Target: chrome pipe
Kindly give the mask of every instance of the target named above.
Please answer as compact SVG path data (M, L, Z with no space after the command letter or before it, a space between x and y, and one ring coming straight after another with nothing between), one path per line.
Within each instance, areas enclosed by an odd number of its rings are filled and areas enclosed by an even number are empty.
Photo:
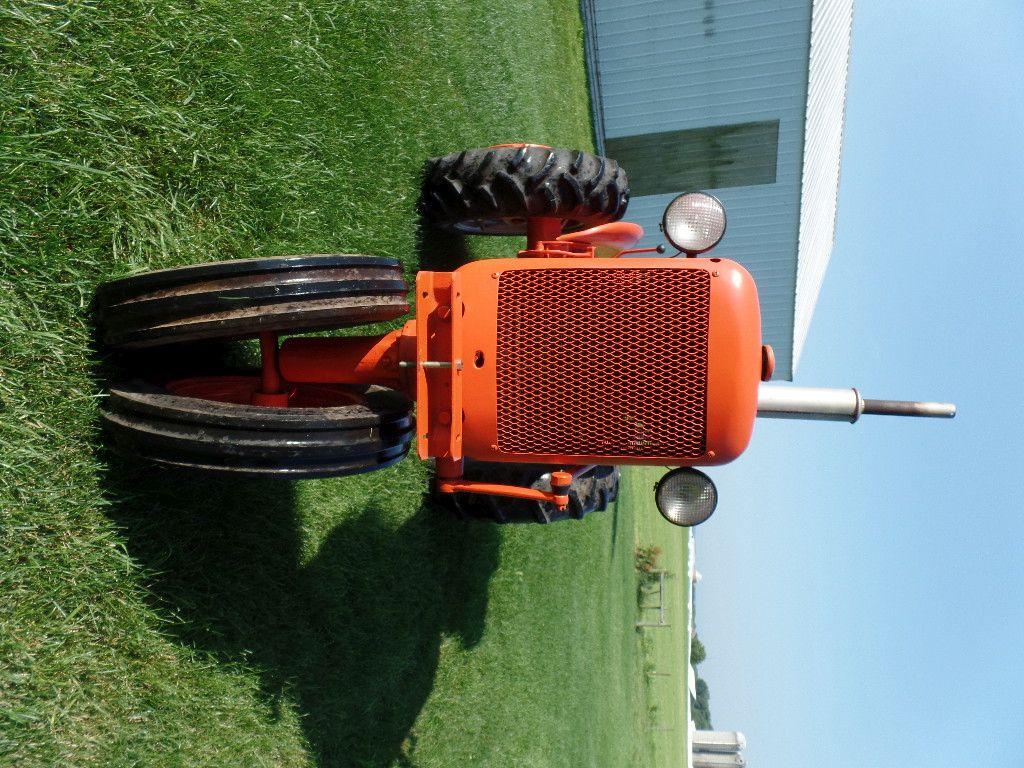
M824 388L770 385L761 383L758 392L758 417L770 418L820 420L856 422L862 414L894 415L942 418L953 418L956 413L956 406L948 403L864 399L856 388Z

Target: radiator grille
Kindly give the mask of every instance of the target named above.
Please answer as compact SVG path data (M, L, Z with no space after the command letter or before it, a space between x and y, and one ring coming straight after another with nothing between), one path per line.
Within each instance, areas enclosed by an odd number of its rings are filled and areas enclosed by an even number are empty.
M512 270L501 273L498 298L497 381L497 429L499 450L511 453L616 456L700 457L705 451L706 369L710 284L708 272L699 269L573 268Z

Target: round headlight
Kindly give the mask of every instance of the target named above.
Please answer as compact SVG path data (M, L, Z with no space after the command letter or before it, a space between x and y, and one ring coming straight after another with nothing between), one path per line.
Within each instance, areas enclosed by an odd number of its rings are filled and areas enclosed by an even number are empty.
M662 228L666 237L673 246L691 256L708 251L720 242L726 230L726 216L724 206L716 197L700 192L689 192L676 197L667 207L663 217Z
M658 482L655 492L656 505L664 518L675 525L687 527L695 526L707 520L715 510L718 498L716 487L707 475L691 468L678 468L669 472Z

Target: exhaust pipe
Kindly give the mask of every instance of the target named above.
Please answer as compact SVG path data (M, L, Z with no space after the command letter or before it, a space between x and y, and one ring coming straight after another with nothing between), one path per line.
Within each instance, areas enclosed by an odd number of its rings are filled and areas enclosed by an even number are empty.
M862 414L944 418L953 418L956 413L956 405L947 403L866 399L862 397L857 389L780 386L761 383L758 392L758 417L768 418L800 419L856 422Z

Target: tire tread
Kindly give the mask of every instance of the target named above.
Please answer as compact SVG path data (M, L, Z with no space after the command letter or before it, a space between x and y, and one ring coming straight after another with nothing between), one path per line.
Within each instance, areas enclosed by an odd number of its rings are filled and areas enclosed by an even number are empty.
M565 219L565 231L573 231L617 220L624 215L629 196L627 176L622 168L613 160L577 150L555 149L526 145L519 147L473 149L431 159L426 166L420 206L423 216L434 225L451 230L480 234L526 234L526 217L543 215Z

